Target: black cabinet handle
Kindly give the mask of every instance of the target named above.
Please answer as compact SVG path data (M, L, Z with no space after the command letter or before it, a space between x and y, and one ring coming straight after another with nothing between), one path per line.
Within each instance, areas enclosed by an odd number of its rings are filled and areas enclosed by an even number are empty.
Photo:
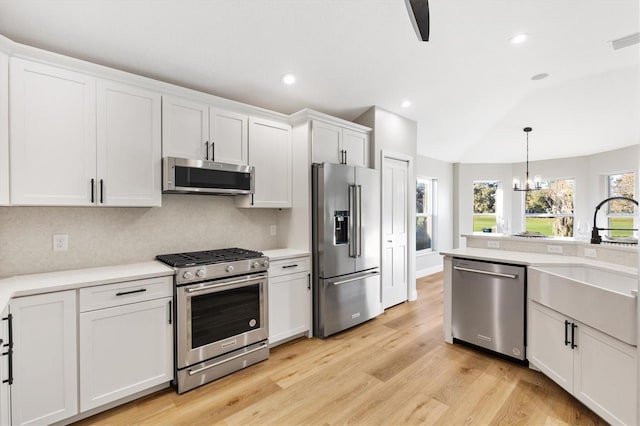
M12 314L7 314L9 315L1 320L8 321L8 336L9 340L7 353L6 352L1 355L8 355L8 378L2 381L2 383L7 383L12 386L13 382L13 330L12 323L13 319Z
M571 349L577 348L579 346L575 344L575 329L579 328L578 327L575 323L572 323L571 326Z
M94 203L95 201L95 179L93 178L91 178L91 203Z
M307 289L310 290L311 290L311 281L310 274L308 274L308 282Z
M211 157L211 161L215 161L215 143L213 142L211 142L211 150L212 154Z
M142 288L142 289L135 290L123 292L120 292L116 293L116 296L120 296L132 294L146 292L146 288Z
M565 326L564 335L564 342L565 346L569 345L568 334L568 325L570 324L569 321L565 320L564 322Z
M298 264L291 264L293 265L288 265L282 266L282 269L285 269L298 267Z
M348 160L347 155L348 154L346 149L345 151L344 149L344 164L347 164Z
M168 303L169 316L168 323L171 324L172 324L172 318L173 314L172 309L172 303L171 299Z
M103 179L100 179L100 203L103 204L104 202L104 183Z
M205 143L205 160L209 160L209 143L207 140Z

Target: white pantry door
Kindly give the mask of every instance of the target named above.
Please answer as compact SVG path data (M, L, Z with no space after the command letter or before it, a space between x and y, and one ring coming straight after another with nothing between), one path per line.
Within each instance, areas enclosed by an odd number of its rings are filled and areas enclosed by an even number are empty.
M382 297L384 309L408 300L408 225L407 221L408 195L408 180L409 162L386 157L383 159L382 224Z

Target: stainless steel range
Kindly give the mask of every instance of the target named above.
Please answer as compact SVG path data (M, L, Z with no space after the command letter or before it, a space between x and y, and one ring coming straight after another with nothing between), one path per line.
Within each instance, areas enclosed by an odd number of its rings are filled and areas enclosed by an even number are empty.
M177 270L174 278L175 288L175 358L176 370L175 381L178 393L182 393L223 376L269 358L267 315L267 274L269 259L259 252L233 248L228 249L161 255L156 258Z

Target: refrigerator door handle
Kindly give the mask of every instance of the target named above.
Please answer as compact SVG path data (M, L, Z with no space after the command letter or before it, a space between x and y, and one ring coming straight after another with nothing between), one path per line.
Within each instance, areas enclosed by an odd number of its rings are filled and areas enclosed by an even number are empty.
M356 205L357 205L355 230L356 232L356 257L361 257L362 251L362 237L361 204L362 200L361 199L361 185L356 185L355 188Z
M348 234L349 248L349 256L354 258L358 256L357 249L357 232L358 226L356 222L357 220L357 211L358 207L356 201L356 185L349 185L349 213L350 217Z
M331 283L335 286L346 284L351 282L358 281L375 276L380 275L380 272L377 270L373 271L369 271L356 277L344 280L338 281Z

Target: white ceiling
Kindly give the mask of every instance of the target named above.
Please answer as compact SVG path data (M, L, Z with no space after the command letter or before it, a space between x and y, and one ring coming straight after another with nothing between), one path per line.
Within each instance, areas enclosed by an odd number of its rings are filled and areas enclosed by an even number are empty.
M640 31L640 8L638 0L430 0L431 36L429 43L419 42L411 26L403 0L55 0L0 0L0 33L19 42L185 86L284 113L291 113L307 107L352 120L373 104L418 121L418 153L450 162L523 162L525 151L523 127L531 125L530 156L532 160L583 155L640 143L640 46L613 51L609 41ZM292 87L283 86L279 78L286 72L295 72L299 81ZM507 40L520 31L530 35L529 41L514 47ZM530 76L545 72L551 74L546 80L532 81ZM414 104L406 110L398 105L407 98Z

